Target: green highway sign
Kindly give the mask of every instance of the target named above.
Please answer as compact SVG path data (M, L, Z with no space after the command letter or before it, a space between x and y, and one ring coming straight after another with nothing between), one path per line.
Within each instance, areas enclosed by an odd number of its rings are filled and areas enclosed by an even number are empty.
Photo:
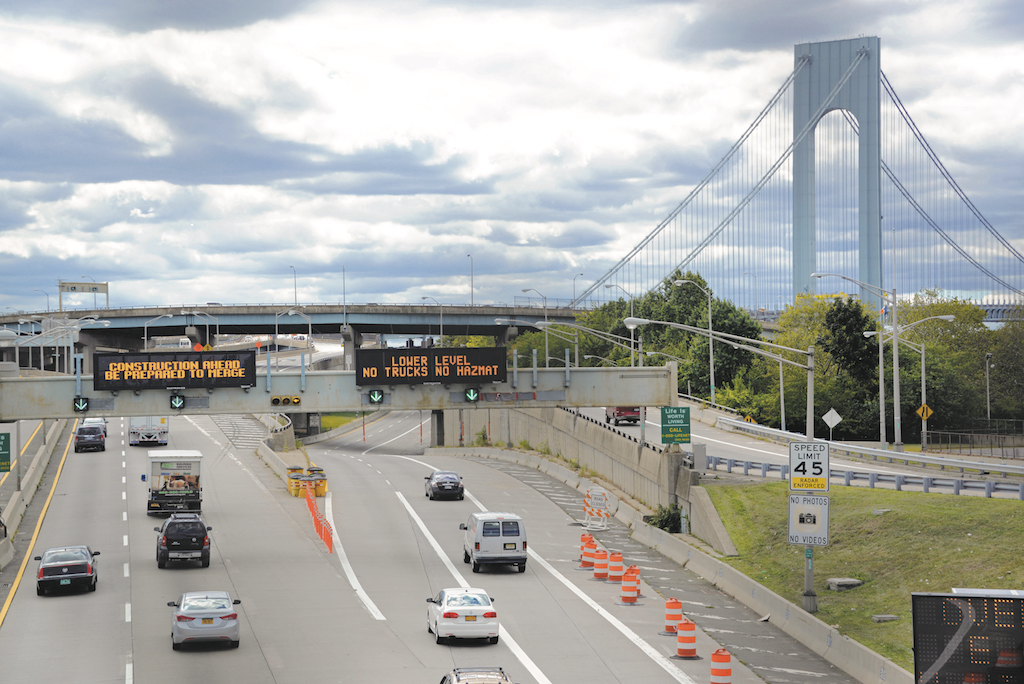
M83 397L78 397L74 399L73 408L74 412L85 412L89 410L89 398Z
M12 436L10 432L0 432L0 472L10 472L11 468Z
M370 404L378 405L383 403L384 397L384 392L381 390L371 390L368 394Z
M170 405L171 409L179 410L185 408L185 397L181 395L170 395Z
M480 397L480 392L479 388L467 388L464 393L465 401L473 403L479 401Z
M663 444L687 444L691 442L690 407L661 407L661 419L662 431L661 440Z

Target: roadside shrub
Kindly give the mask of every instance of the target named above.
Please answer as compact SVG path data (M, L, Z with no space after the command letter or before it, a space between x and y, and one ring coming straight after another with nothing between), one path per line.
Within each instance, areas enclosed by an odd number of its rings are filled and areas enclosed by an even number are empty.
M681 510L677 504L666 507L659 505L654 514L650 516L647 521L648 523L671 533L681 533L681 522L680 518Z

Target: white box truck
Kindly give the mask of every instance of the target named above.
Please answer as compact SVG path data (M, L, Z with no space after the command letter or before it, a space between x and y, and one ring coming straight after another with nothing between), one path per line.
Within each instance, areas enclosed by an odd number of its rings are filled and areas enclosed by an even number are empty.
M147 416L143 417L131 417L129 425L129 446L136 446L143 442L153 442L163 445L168 444L169 428L169 419L165 416Z
M202 503L202 455L199 451L185 450L148 452L149 470L147 477L149 488L147 512L151 513L185 511L200 512Z

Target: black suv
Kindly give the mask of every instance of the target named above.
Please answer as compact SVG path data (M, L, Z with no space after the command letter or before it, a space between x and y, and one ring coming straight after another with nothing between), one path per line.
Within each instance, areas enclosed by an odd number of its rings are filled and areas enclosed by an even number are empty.
M158 532L156 551L156 560L159 568L165 568L168 561L201 561L203 567L210 567L210 538L207 532L213 528L208 526L198 513L174 513L159 527L153 529Z
M102 427L91 425L87 426L81 426L77 428L74 438L74 450L76 453L88 449L95 449L101 451L105 451L105 435Z

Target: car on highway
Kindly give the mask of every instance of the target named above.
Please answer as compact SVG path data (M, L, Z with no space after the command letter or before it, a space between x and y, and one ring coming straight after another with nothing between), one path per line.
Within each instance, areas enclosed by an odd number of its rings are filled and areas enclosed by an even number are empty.
M464 499L464 488L461 477L456 472L450 471L435 471L425 477L425 495L431 500L442 498L451 498L460 500Z
M92 425L86 426L84 425L77 428L74 438L74 450L76 453L86 450L94 450L105 451L105 435L102 427Z
M200 561L203 567L210 567L210 538L208 531L212 530L198 513L172 513L161 526L153 528L158 534L156 544L156 560L159 568L165 568L169 561Z
M640 419L640 407L633 407L618 406L614 407L605 407L605 423L613 423L616 427L622 422L627 422L635 424L639 423Z
M435 642L439 644L455 638L478 639L486 639L492 644L498 643L499 635L499 623L497 613L493 605L493 600L482 588L445 588L435 596L427 599L427 631L435 635Z
M171 601L166 604L174 609L172 616L172 649L179 650L182 644L201 642L220 642L229 643L234 649L240 646L240 635L238 615L236 606L242 602L238 599L232 600L229 593L224 591L195 591L182 594L178 601Z
M96 426L102 428L104 438L108 437L108 424L106 418L85 418L80 425L85 426Z
M98 577L96 556L100 555L100 551L94 551L84 545L47 548L41 556L34 557L39 563L37 578L37 595L41 596L52 590L71 588L83 588L91 592L96 590Z
M520 573L525 572L528 553L525 524L522 518L516 514L505 512L486 512L475 511L470 514L466 523L460 524L459 529L464 531L463 545L464 549L463 562L472 564L473 573L479 573L483 565L514 565Z
M513 684L511 679L501 667L466 667L464 668L456 668L442 678L440 684Z

